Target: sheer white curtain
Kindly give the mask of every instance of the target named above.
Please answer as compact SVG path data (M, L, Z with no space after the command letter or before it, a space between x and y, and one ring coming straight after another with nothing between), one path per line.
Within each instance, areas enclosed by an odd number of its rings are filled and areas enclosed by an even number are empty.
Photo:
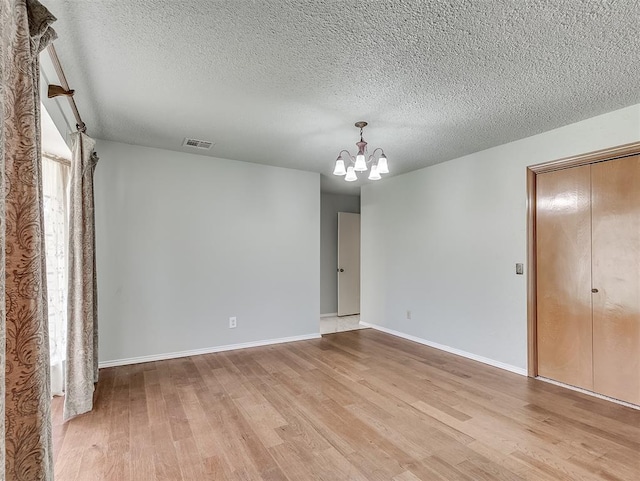
M43 153L42 162L43 196L47 278L51 376L51 390L53 395L63 395L64 387L64 365L66 353L67 293L68 201L68 190L70 167L68 161Z

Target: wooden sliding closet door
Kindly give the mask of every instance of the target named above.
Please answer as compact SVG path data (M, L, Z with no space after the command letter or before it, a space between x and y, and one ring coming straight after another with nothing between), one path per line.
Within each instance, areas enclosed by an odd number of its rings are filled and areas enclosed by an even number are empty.
M640 155L592 165L593 265L593 288L598 290L593 295L593 339L594 391L640 405Z
M537 329L538 373L542 376L586 389L593 390L592 363L591 247L590 166L585 166L539 174L536 178L536 234L537 256Z

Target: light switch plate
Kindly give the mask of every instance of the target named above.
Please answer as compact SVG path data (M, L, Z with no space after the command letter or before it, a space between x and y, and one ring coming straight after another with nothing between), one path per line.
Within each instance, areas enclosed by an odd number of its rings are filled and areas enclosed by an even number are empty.
M519 275L523 275L524 273L524 267L523 263L516 263L516 274Z

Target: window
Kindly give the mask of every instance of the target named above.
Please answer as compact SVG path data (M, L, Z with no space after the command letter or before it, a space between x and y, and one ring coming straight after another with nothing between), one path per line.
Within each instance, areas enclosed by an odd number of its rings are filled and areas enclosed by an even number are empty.
M62 395L64 383L64 364L66 353L67 284L68 209L68 184L70 172L70 162L47 154L43 154L42 165L43 197L45 241L47 280L51 367L51 386L53 395Z

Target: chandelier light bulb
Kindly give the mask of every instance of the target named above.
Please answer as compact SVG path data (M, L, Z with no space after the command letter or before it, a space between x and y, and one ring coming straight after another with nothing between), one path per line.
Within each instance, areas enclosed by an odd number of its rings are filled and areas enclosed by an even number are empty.
M367 167L364 153L361 151L357 154L355 163L354 170L358 172L362 172L367 170Z
M387 163L387 159L384 153L380 156L380 157L378 161L377 168L378 173L380 174L384 174L389 173L388 165Z
M371 168L370 174L368 177L369 180L380 180L381 178L378 168L378 165L373 164Z
M333 173L335 175L339 175L341 176L346 174L347 173L343 159L340 156L336 161L335 167Z
M356 174L353 166L349 166L346 173L345 180L349 182L355 181L357 180L357 176Z

